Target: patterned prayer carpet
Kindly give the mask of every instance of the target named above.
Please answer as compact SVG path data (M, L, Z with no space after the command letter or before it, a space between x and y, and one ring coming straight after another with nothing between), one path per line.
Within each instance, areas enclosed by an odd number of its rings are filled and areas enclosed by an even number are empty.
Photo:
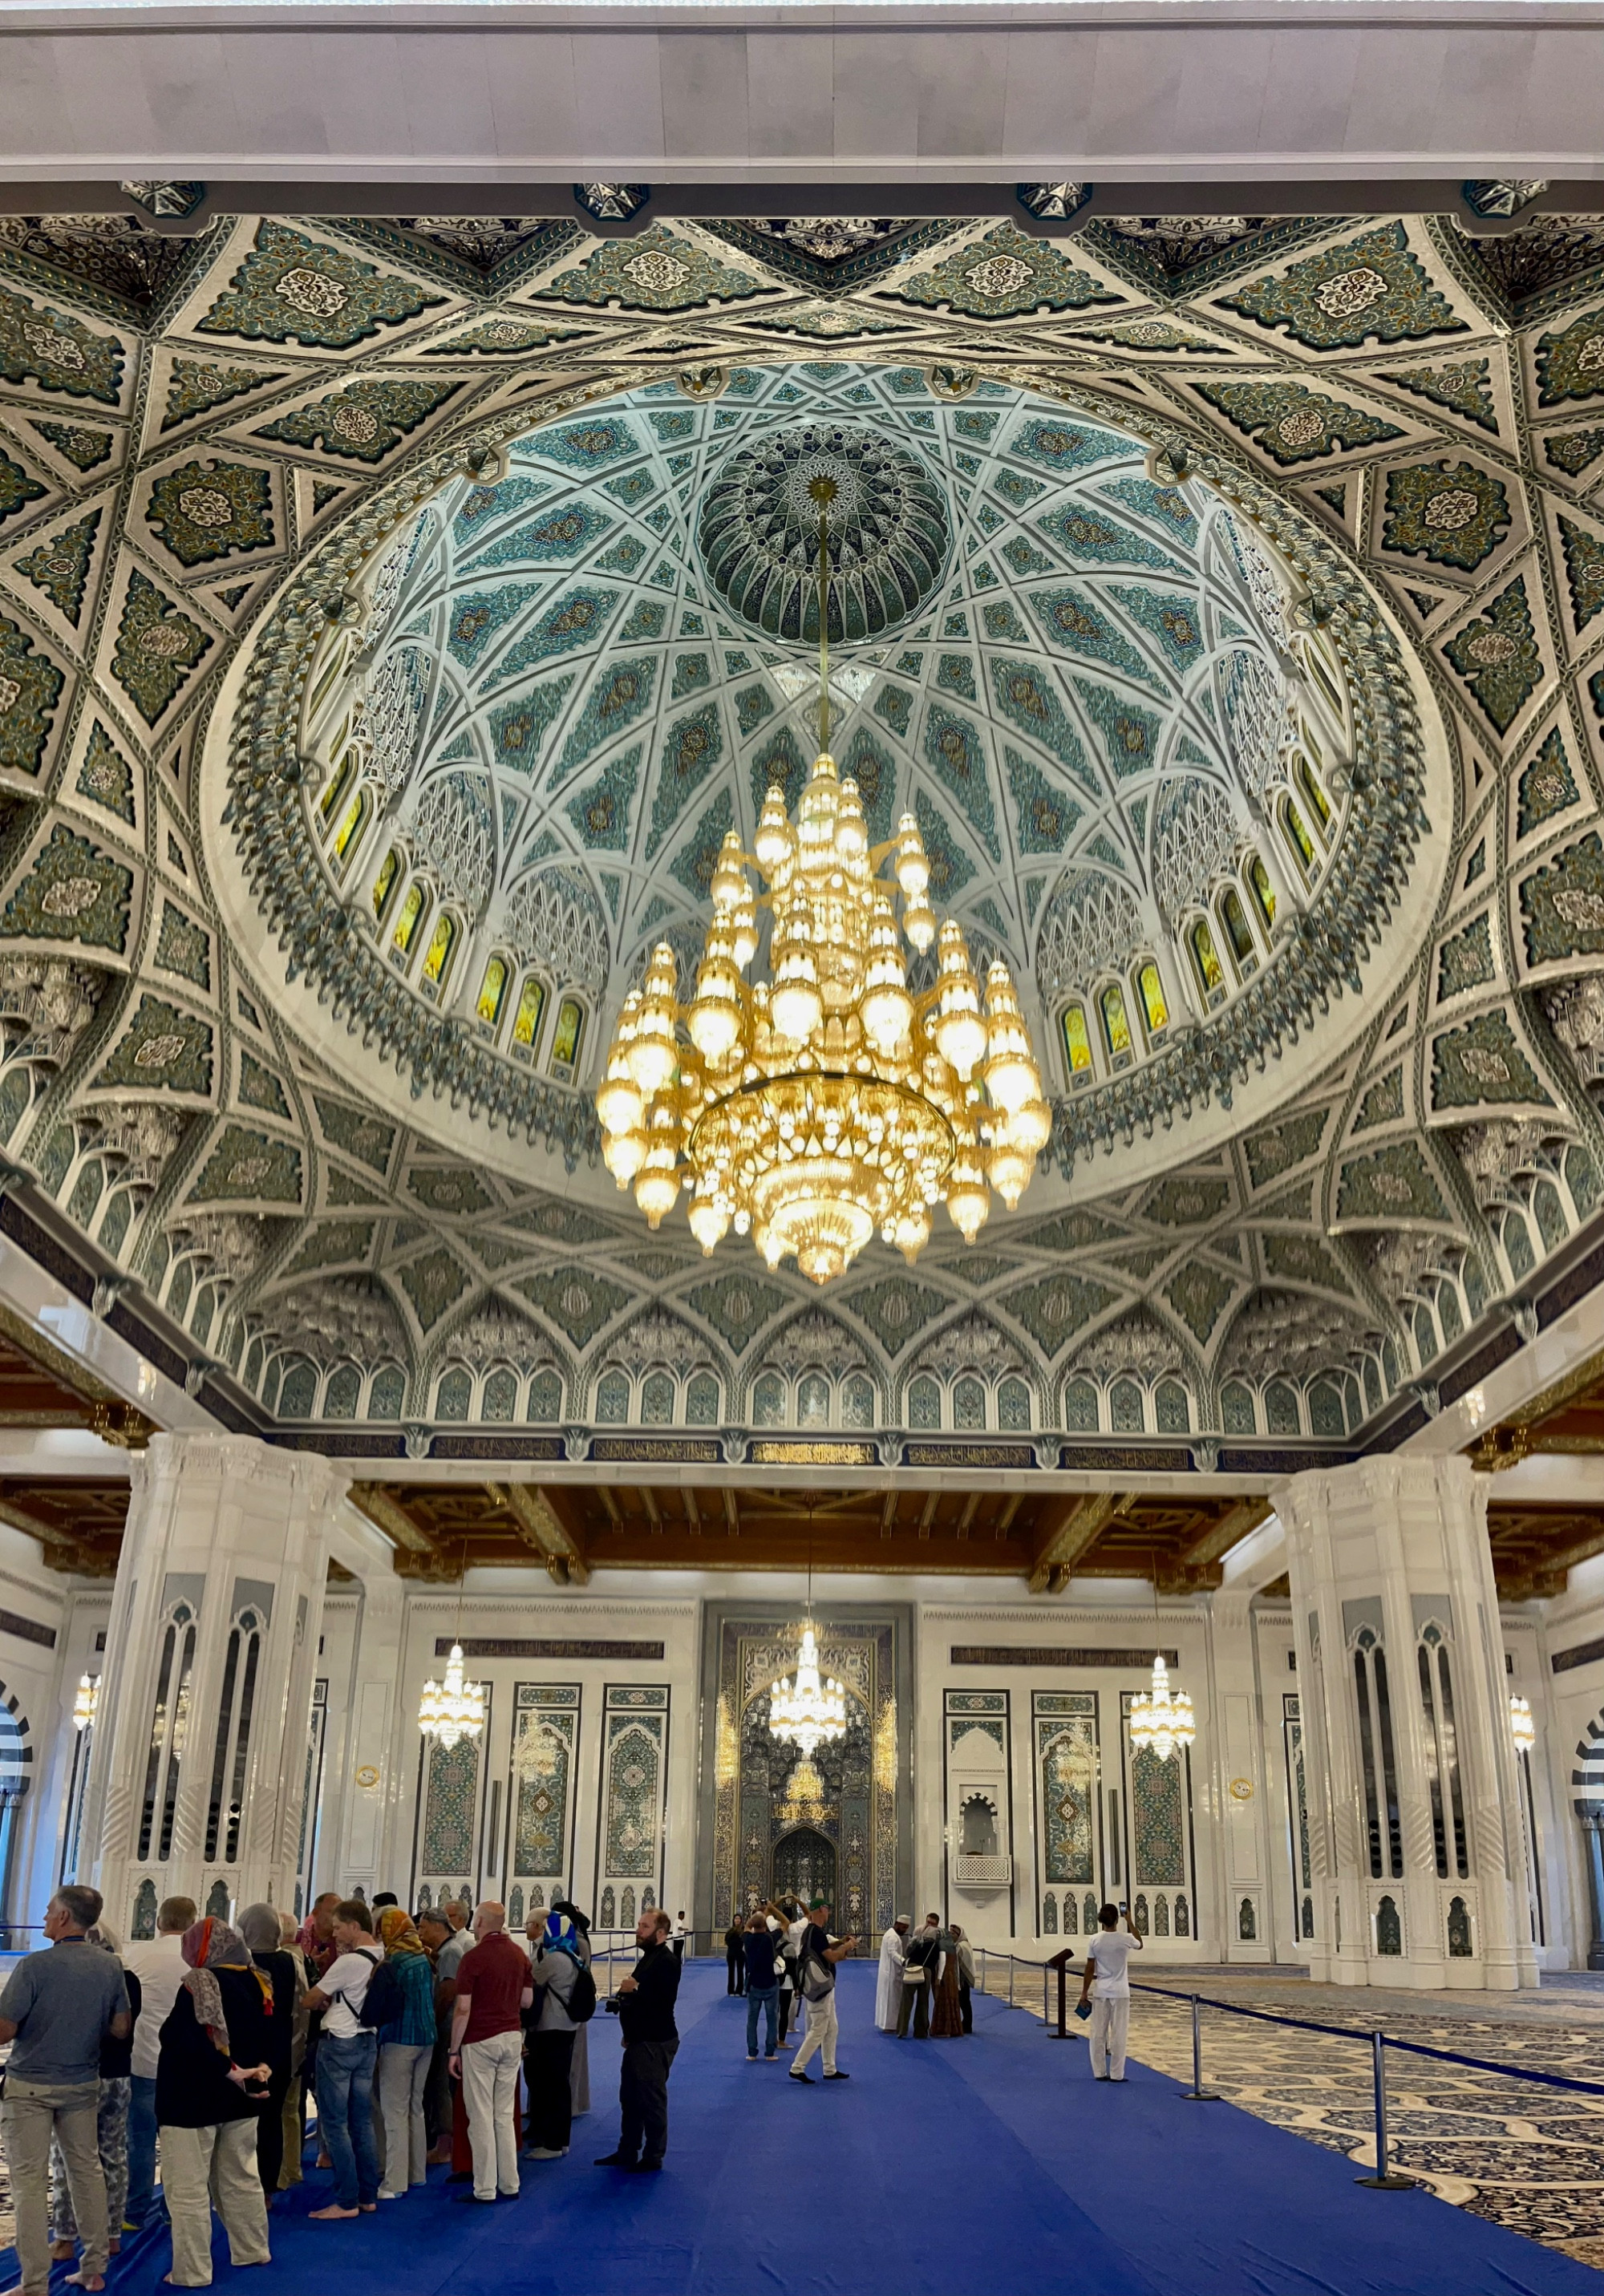
M315 2174L273 2214L274 2261L241 2284L241 2296L303 2296L306 2289L337 2284L344 2296L438 2296L483 2282L508 2296L1015 2296L1022 2287L1068 2296L1595 2296L1602 2284L1587 2266L1423 2192L1379 2194L1357 2188L1335 2117L1305 2143L1256 2112L1186 2103L1166 2074L1136 2063L1124 2088L1093 2086L1084 2047L1048 2040L1038 2018L978 1999L973 2038L900 2043L872 2030L873 1969L848 1964L841 1972L842 2061L851 2082L804 2088L788 2082L784 2063L746 2062L743 2005L724 1997L723 1964L688 1966L682 1995L682 2044L671 2087L670 2156L661 2177L627 2177L591 2165L615 2140L612 2021L598 2019L592 2043L595 2112L576 2126L574 2152L561 2162L525 2165L520 2196L493 2209L460 2206L437 2170L428 2188L356 2222L322 2226L307 2221L325 2186ZM171 2248L160 2232L140 2237L112 2268L112 2296L160 2296ZM1161 2002L1150 2018L1151 2046L1185 2013ZM218 2237L217 2286L234 2279Z

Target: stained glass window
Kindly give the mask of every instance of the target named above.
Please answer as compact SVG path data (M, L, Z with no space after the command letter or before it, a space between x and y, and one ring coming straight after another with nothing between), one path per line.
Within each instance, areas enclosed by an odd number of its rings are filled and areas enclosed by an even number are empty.
M1072 1085L1090 1078L1093 1063L1089 1036L1084 1007L1078 1003L1072 1003L1064 1009L1061 1023L1067 1064Z
M1296 806L1290 800L1286 800L1281 807L1281 819L1289 841L1305 873L1313 870L1314 864L1314 850L1306 828Z
M1110 984L1102 991L1099 1001L1106 1044L1110 1056L1117 1064L1131 1057L1132 1043L1122 991L1117 985Z
M1140 968L1136 985L1149 1038L1158 1035L1167 1024L1168 1013L1157 965L1150 962Z
M335 839L336 857L342 862L350 856L359 840L359 833L365 822L368 811L368 801L365 792L359 791L349 807Z
M1308 761L1305 759L1299 763L1298 781L1308 800L1316 826L1322 832L1329 828L1330 821L1330 807L1320 783Z
M426 982L438 986L443 980L457 938L455 919L443 913L437 923L424 963L422 977Z
M1265 864L1257 854L1251 857L1248 865L1248 877L1266 930L1273 930L1276 913L1276 898Z
M487 965L477 1004L478 1016L481 1023L493 1029L498 1022L504 999L508 977L508 968L504 960L498 956L492 956Z
M1210 1002L1225 988L1225 980L1207 923L1200 919L1191 928L1190 940L1200 985Z
M348 751L346 757L321 798L319 809L324 822L332 819L351 780L353 767L352 752Z
M426 898L421 885L414 882L409 889L399 916L393 939L393 949L404 955L409 951L424 910Z
M1222 918L1231 947L1240 967L1245 971L1253 969L1256 962L1255 947L1243 906L1234 890L1227 890L1221 904Z
M551 1055L553 1067L562 1066L571 1068L577 1059L584 1029L584 1010L575 998L566 997L560 1006Z
M512 1033L513 1046L533 1049L538 1039L546 994L544 984L535 975L529 975L524 982Z
M392 848L387 855L374 883L372 898L375 918L381 918L398 877L401 865L401 856L398 849Z

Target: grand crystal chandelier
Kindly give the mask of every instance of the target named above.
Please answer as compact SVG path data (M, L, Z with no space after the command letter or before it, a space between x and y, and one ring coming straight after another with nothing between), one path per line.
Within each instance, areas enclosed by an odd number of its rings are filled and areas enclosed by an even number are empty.
M1138 1693L1133 1699L1129 1720L1130 1737L1133 1750L1147 1749L1162 1762L1193 1743L1196 1734L1192 1702L1183 1691L1171 1692L1167 1666L1161 1652L1154 1658L1150 1691Z
M913 815L905 813L891 842L871 846L859 791L831 756L827 634L828 514L836 483L821 476L807 489L819 506L821 749L791 824L780 786L769 787L750 853L728 832L710 880L714 912L691 1004L678 1004L675 955L666 942L655 947L642 985L624 999L597 1098L606 1166L656 1228L688 1186L688 1224L708 1255L730 1229L750 1235L772 1269L793 1253L803 1274L820 1284L839 1276L877 1232L912 1263L929 1237L937 1202L970 1242L989 1213L991 1189L1012 1210L1052 1130L1040 1072L1013 984L1004 964L991 964L982 994L960 925L938 922L928 898L930 867ZM937 979L921 995L909 988L904 940L918 954L937 946ZM769 980L742 980L759 952L758 907L770 910ZM767 892L755 893L749 868L766 881Z
M97 1717L100 1685L100 1677L85 1673L81 1677L75 1701L72 1717L73 1726L80 1732L92 1727Z
M1535 1724L1529 1701L1524 1696L1510 1694L1509 1703L1511 1736L1518 1753L1529 1753L1535 1746L1536 1734Z
M821 1744L844 1736L847 1722L844 1685L832 1677L822 1677L814 1631L811 1622L805 1626L793 1676L777 1678L771 1689L769 1727L776 1740L795 1744L805 1758L811 1759Z

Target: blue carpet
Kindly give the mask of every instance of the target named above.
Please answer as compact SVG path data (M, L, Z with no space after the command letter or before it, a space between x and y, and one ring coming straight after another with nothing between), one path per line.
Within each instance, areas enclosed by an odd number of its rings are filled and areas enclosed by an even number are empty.
M636 2180L591 2166L616 2141L616 2025L599 2014L591 2033L593 2112L578 2123L567 2161L524 2164L521 2196L492 2210L455 2206L440 2169L428 2188L359 2221L319 2226L307 2220L328 2188L315 2173L273 2213L274 2262L237 2284L241 2296L293 2296L331 2285L344 2296L431 2296L480 2285L511 2296L1017 2296L1021 2289L1055 2296L1600 2296L1604 2282L1592 2270L1420 2193L1376 2194L1357 2187L1348 2161L1228 2106L1185 2103L1174 2082L1136 2065L1125 2089L1093 2086L1084 2046L1048 2042L1035 2020L979 1999L970 2040L901 2044L872 2030L872 1970L842 1970L842 2063L852 2081L801 2092L777 2064L746 2062L743 2005L725 1999L722 1963L687 1970L681 2002L682 2044L671 2086L671 2149L664 2175ZM113 2296L157 2296L171 2251L159 2233L133 2242L108 2280ZM235 2283L219 2235L216 2284Z

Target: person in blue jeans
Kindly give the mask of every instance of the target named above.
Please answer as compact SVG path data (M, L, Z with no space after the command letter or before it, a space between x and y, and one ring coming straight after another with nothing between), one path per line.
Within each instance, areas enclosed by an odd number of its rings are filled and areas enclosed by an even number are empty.
M777 2055L778 1972L775 1964L775 1938L761 1908L749 1915L744 1939L747 1980L747 2053L749 2061L757 2061L758 2016L761 2009L766 2020L765 2058L772 2060Z
M372 2090L378 2038L376 2030L364 2027L358 2019L374 1967L381 1956L372 1939L371 1909L361 1899L340 1902L332 1920L338 1956L307 1998L308 2009L323 2012L323 2026L317 2051L315 2085L320 2133L334 2175L334 2196L327 2205L310 2213L314 2221L342 2220L375 2210L380 2179L372 2122Z

